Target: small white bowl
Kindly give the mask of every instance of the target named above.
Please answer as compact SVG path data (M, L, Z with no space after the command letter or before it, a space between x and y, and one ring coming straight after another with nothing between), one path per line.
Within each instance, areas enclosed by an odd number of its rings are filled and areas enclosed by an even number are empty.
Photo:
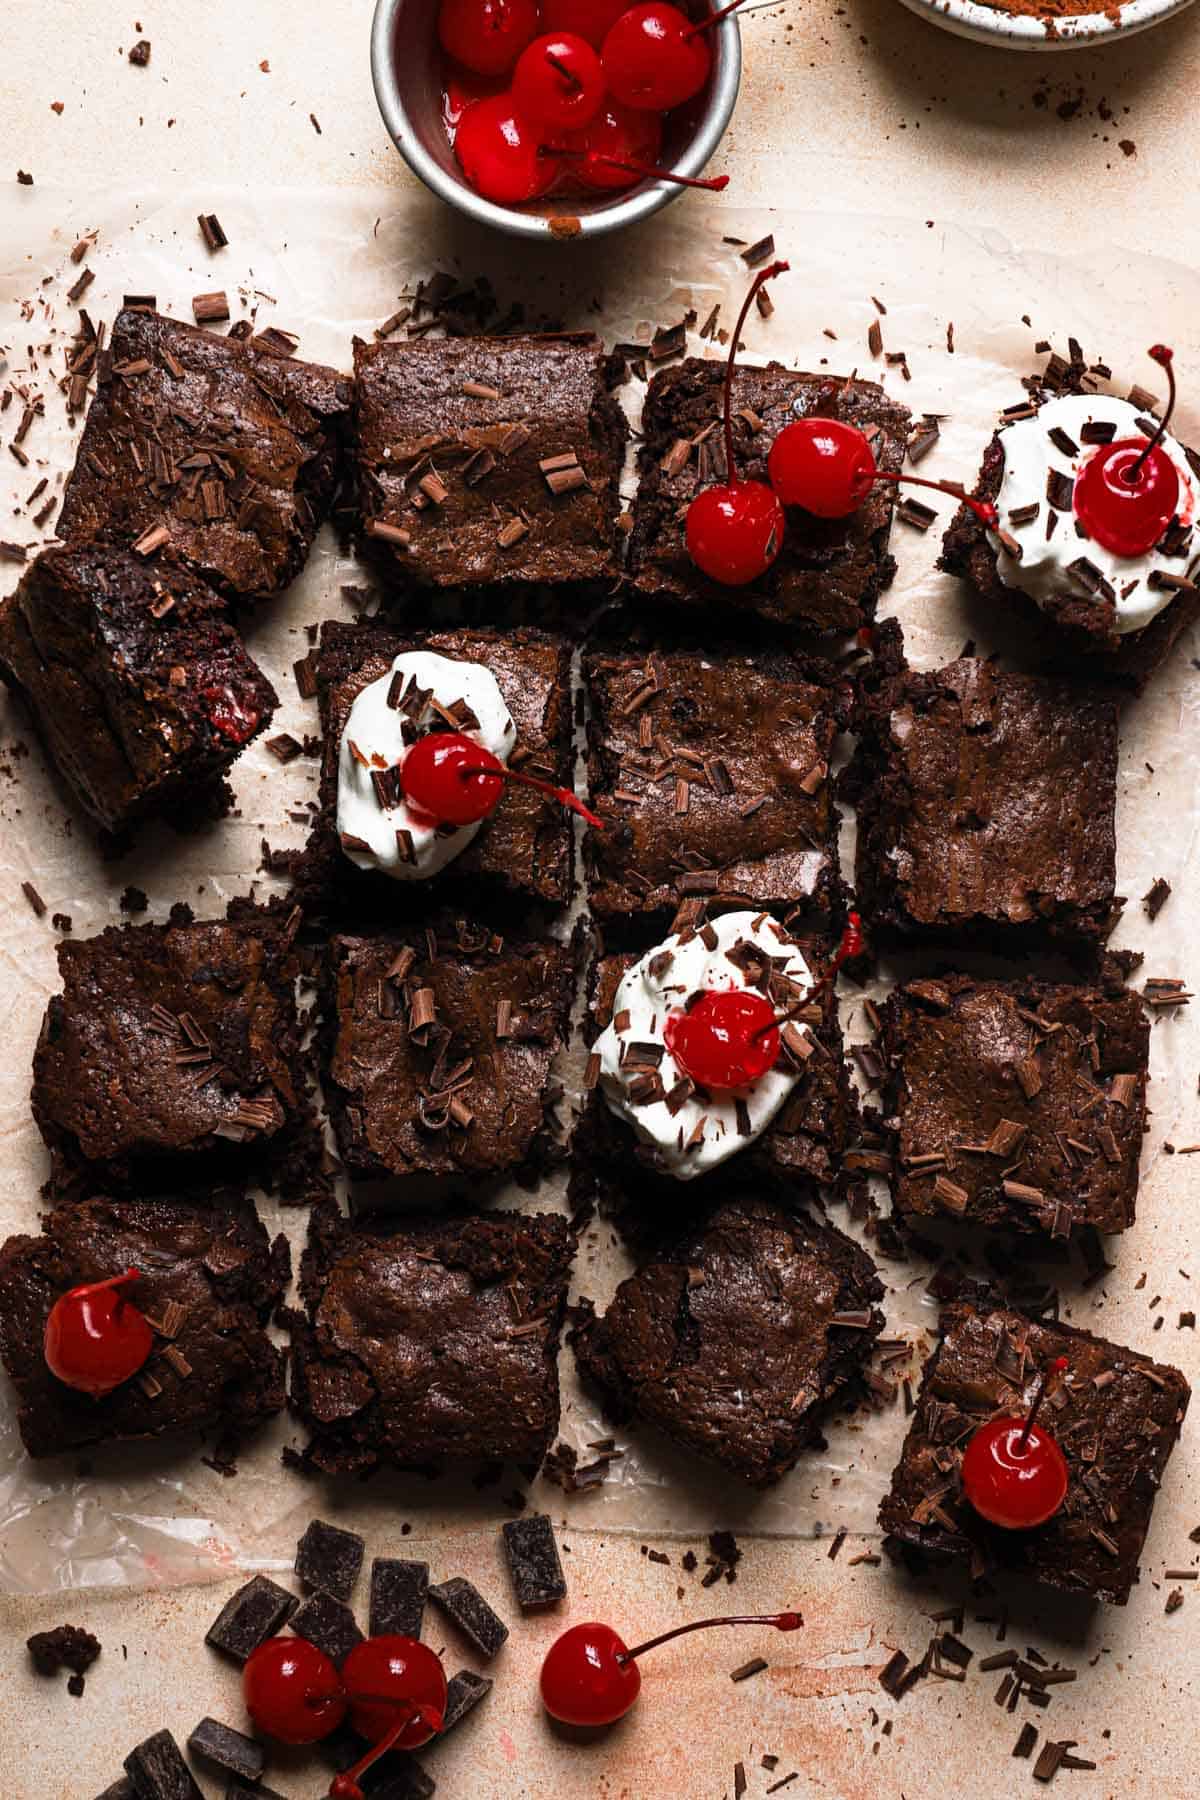
M1038 51L1060 51L1112 42L1160 23L1182 11L1192 0L1129 0L1123 5L1114 5L1112 14L1102 12L1061 16L1049 27L1038 17L1015 14L974 0L901 0L910 11L958 35L1008 49Z

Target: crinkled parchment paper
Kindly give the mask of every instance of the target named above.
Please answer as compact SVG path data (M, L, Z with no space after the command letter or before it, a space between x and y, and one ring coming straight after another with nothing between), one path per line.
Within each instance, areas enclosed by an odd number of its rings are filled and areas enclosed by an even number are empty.
M491 276L501 300L624 340L721 302L728 326L748 276L728 233L752 243L770 229L793 272L773 285L774 317L747 326L748 354L878 376L916 410L944 414L941 441L920 472L970 480L997 410L1015 399L1038 340L1076 337L1129 381L1154 386L1144 347L1164 337L1176 347L1185 395L1180 435L1200 433L1200 275L1160 260L1022 254L994 234L887 218L812 218L797 210L713 216L690 197L644 231L597 245L535 251L476 234L420 198L345 191L91 194L38 187L0 192L0 380L46 394L46 410L25 439L30 467L2 455L0 538L36 541L25 498L44 474L58 492L73 450L56 384L76 318L65 293L78 273L67 253L84 232L98 232L86 304L94 319L111 319L124 292L154 292L162 308L189 318L192 294L225 286L235 309L300 333L301 354L348 367L352 334L369 334L417 279L438 269ZM424 1535L462 1533L500 1513L516 1474L494 1488L393 1478L323 1488L284 1471L278 1451L296 1435L285 1420L244 1448L237 1478L222 1479L184 1442L121 1448L33 1465L21 1455L8 1391L0 1391L0 1591L216 1580L232 1567L286 1567L300 1523L318 1509L366 1531L410 1518ZM48 769L19 706L0 696L0 985L7 1040L0 1068L0 1230L34 1230L47 1165L28 1107L29 1059L56 974L50 913L67 912L79 937L120 918L119 897L129 883L145 888L154 920L182 897L201 914L220 914L231 895L273 887L258 869L263 835L278 848L303 837L286 815L315 790L316 763L277 764L257 745L235 767L238 814L195 837L148 829L130 854L111 862ZM625 1452L601 1487L568 1500L539 1479L529 1497L582 1529L665 1537L721 1527L795 1537L869 1529L905 1425L900 1403L833 1426L828 1443L769 1494L751 1495L637 1429L618 1434ZM1069 1316L1197 1372L1195 1333L1176 1328L1179 1311L1196 1306L1192 1220L1200 1193L1200 1159L1166 1153L1200 1138L1196 1009L1154 1023L1151 1104L1137 1227L1107 1247L1116 1270L1085 1291L1075 1270L1057 1270ZM1199 888L1195 797L1196 641L1187 642L1124 721L1118 825L1119 887L1131 900L1114 942L1145 950L1145 974L1193 976L1191 912ZM901 569L883 610L902 616L913 662L934 667L972 638L983 651L1020 642L933 568L949 501L928 537L897 525L892 541ZM275 730L314 731L315 708L298 700L290 669L306 648L305 624L349 613L339 587L363 578L325 531L300 582L251 622L249 643L284 697ZM934 1319L923 1265L886 1263L888 1333L923 1350ZM603 1304L628 1265L603 1221L584 1238L575 1287ZM577 1389L565 1354L563 1434L585 1460L608 1428ZM1158 1512L1178 1521L1198 1461L1185 1433ZM912 382L867 349L875 295L884 303L884 349L906 352ZM209 258L194 223L198 211L218 211L230 248ZM1175 891L1156 924L1146 921L1139 899L1160 874ZM303 1217L265 1204L266 1223L302 1243ZM850 1041L866 1037L860 994L842 999ZM27 879L47 901L47 918L37 920L20 891ZM558 1185L514 1204L562 1206ZM11 408L0 429L7 442L21 413ZM0 563L5 592L20 570Z

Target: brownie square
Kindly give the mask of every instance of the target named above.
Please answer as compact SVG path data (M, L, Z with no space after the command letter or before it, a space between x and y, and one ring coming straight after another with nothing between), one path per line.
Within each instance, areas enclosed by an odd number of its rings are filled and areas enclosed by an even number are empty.
M617 575L616 522L626 426L620 407L610 393L600 341L588 333L354 342L357 391L357 469L364 540L399 580L429 588L472 588L541 583L607 583Z
M559 1426L557 1351L575 1241L566 1220L559 1215L496 1211L454 1220L415 1220L389 1232L355 1230L328 1203L313 1211L300 1283L308 1316L292 1320L292 1408L313 1434L305 1454L307 1463L327 1473L362 1473L384 1463L406 1468L476 1460L539 1465Z
M64 990L48 1004L33 1062L32 1110L43 1137L53 1152L55 1182L65 1190L82 1165L123 1187L143 1185L153 1175L209 1172L209 1160L249 1165L263 1178L295 1148L300 1128L311 1129L294 992L293 932L262 912L234 921L193 921L185 908L176 908L170 924L110 927L94 938L61 941L57 956Z
M963 1301L943 1310L941 1343L925 1366L918 1403L891 1486L880 1507L879 1524L897 1542L947 1558L969 1557L975 1577L998 1567L1016 1570L1048 1585L1123 1605L1138 1574L1138 1563L1157 1493L1191 1395L1180 1371L1074 1327ZM1036 1529L1012 1531L990 1525L968 1504L959 1487L962 1456L975 1429L993 1416L1027 1413L1042 1371L1063 1354L1070 1362L1064 1378L1051 1384L1041 1418L1065 1456L1069 1477L1068 1493L1060 1512Z
M689 894L710 892L756 905L787 906L801 900L831 905L838 887L838 815L828 771L834 740L848 717L848 686L823 669L784 651L689 650L588 654L583 665L590 703L588 773L591 804L605 817L606 831L584 836L592 906L600 914L623 915L674 908Z
M171 1198L127 1201L95 1198L63 1205L42 1219L42 1236L13 1236L0 1249L0 1356L18 1395L18 1427L29 1455L48 1456L105 1442L217 1428L233 1435L279 1412L284 1404L283 1356L262 1330L290 1277L290 1254L284 1237L271 1244L250 1203L229 1194L217 1194L211 1204ZM154 1350L140 1372L100 1400L65 1385L49 1372L42 1352L46 1321L57 1298L75 1286L107 1279L132 1267L141 1271L127 1296L149 1320L155 1332Z
M324 744L317 820L299 872L298 893L308 906L363 915L392 915L407 890L426 900L430 882L397 882L378 869L363 870L342 851L337 824L339 751L353 702L366 686L386 676L396 656L427 650L459 662L483 664L495 678L519 736L509 766L570 789L574 784L570 674L571 647L565 638L527 627L500 632L465 629L423 633L400 632L384 624L325 623L315 667ZM509 782L496 808L466 847L431 880L439 887L484 881L502 891L559 905L568 904L573 890L574 838L570 812L550 797ZM446 722L429 710L417 730L446 730Z
M169 812L176 822L210 814L201 792L219 780L243 749L268 724L278 700L271 684L249 656L218 595L177 564L164 558L148 563L119 548L93 545L76 550L52 549L39 556L0 610L0 676L24 696L49 755L88 811L108 830L118 830L143 814Z
M894 1205L909 1220L946 1215L991 1228L1046 1231L1060 1238L1088 1225L1103 1233L1124 1231L1134 1224L1140 1147L1145 1128L1149 1025L1139 996L1126 990L1056 984L1027 978L1002 983L949 975L911 983L890 995L883 1009L883 1048L888 1067L884 1110L896 1123L896 1163L891 1181Z
M720 1169L751 1167L768 1180L834 1182L855 1110L835 996L827 987L799 1017L813 1044L813 1051L799 1067L794 1089L762 1133L745 1144L730 1161L695 1178L711 1185ZM577 1160L603 1179L611 1171L621 1183L636 1179L640 1191L667 1199L681 1184L664 1166L654 1147L640 1139L630 1124L613 1112L598 1086L593 1088L571 1141ZM598 956L590 971L585 1037L590 1047L613 1019L614 1000L623 975L639 959L633 951ZM822 930L795 924L785 934L799 949L811 972L826 968L834 943ZM695 915L694 928L703 929L705 914Z
M651 1255L619 1287L604 1316L585 1316L570 1338L582 1373L601 1393L615 1423L633 1419L649 1423L686 1448L759 1488L775 1484L820 1437L820 1423L830 1405L865 1364L884 1321L876 1306L884 1292L869 1256L845 1235L805 1214L748 1191L732 1195Z
M1098 947L1110 932L1121 909L1115 895L1115 815L1118 721L1117 703L1103 689L997 670L993 662L964 656L939 671L916 672L890 660L898 634L890 620L877 634L883 675L858 709L859 743L845 785L858 807L857 894L869 931L880 939L984 941L1011 952L1060 940L1071 948Z
M300 571L334 494L341 436L348 424L352 384L332 369L265 352L249 342L216 335L146 309L127 308L117 315L56 528L61 539L73 545L99 537L153 555L168 546L195 571L233 595L248 599L279 592Z
M445 918L380 936L334 936L327 945L322 974L322 1057L325 1093L340 1153L352 1177L434 1178L449 1184L533 1170L550 1149L545 1139L550 1064L565 1035L575 973L575 952L569 943L507 939L464 919Z
M1042 374L1025 380L1028 402L992 436L984 455L975 495L999 504L1001 526L1022 546L1027 534L1034 563L1044 559L1049 542L1061 547L1062 578L1044 593L1042 576L1028 576L1026 584L1009 585L1001 575L1001 546L970 507L960 506L943 540L940 567L969 581L980 595L1004 613L1018 607L1032 628L1032 644L1041 659L1071 673L1083 657L1090 676L1114 679L1140 690L1183 632L1200 617L1199 559L1187 486L1200 486L1200 456L1188 446L1177 446L1181 489L1178 513L1149 558L1107 558L1077 527L1073 504L1075 477L1092 451L1097 423L1119 441L1147 435L1142 421L1155 422L1149 396L1120 401L1098 393L1086 362L1075 346L1071 359L1052 354ZM1027 446L1032 434L1045 433L1046 488L1027 497L1006 484L1008 432L1019 428ZM1142 600L1147 584L1166 602L1147 625L1118 633L1118 605ZM1018 500L1039 509L1032 519L1011 516Z
M887 549L893 508L892 484L876 484L862 507L845 519L825 520L796 507L787 508L787 528L782 550L769 572L749 587L728 587L707 578L694 564L686 547L685 516L692 497L702 488L728 479L720 425L726 362L690 358L653 375L646 394L630 557L635 587L642 594L683 606L732 608L770 621L824 632L851 633L873 618L879 594L890 584L896 566ZM881 470L899 472L904 456L911 413L874 383L795 372L771 362L764 367L738 365L733 386L734 450L739 479L767 481L767 455L778 432L798 417L818 416L842 419L866 432Z

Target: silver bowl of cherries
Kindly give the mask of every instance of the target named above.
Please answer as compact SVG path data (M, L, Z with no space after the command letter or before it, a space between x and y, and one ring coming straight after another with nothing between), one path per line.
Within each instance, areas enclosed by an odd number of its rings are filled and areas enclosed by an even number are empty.
M608 232L651 215L691 185L721 189L727 177L701 177L730 120L740 82L740 32L731 6L692 14L668 0L378 0L372 28L371 71L384 124L409 167L434 193L470 217L520 237L569 239Z

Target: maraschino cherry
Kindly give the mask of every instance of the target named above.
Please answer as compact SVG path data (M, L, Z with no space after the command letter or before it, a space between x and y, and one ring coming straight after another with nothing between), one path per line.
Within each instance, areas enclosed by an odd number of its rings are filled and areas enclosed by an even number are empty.
M662 144L662 121L656 113L626 108L609 99L587 127L566 136L556 150L570 159L571 172L588 188L617 191L632 186L657 163Z
M437 24L439 38L445 52L466 68L480 75L499 76L511 69L522 51L536 35L538 28L537 0L441 0Z
M154 1345L153 1332L145 1317L123 1291L140 1277L140 1271L133 1267L116 1276L68 1290L56 1300L47 1317L44 1335L44 1358L53 1375L69 1387L102 1399L132 1377L146 1362Z
M596 50L583 37L561 31L538 37L521 53L513 73L512 96L515 110L526 123L553 133L585 127L599 112L606 94L604 73Z
M864 947L859 914L851 912L839 948L822 975L802 998L781 1015L763 994L747 989L708 989L686 1009L669 1014L664 1025L664 1038L668 1051L685 1074L700 1086L720 1093L748 1087L768 1073L779 1057L781 1042L778 1028L817 999L844 963L861 955Z
M373 1747L350 1769L336 1776L330 1784L329 1800L365 1800L358 1778L387 1752L395 1748L410 1750L421 1746L442 1730L448 1685L440 1658L422 1642L399 1633L369 1638L355 1646L343 1663L342 1680L349 1701L351 1724Z
M1144 555L1154 548L1174 518L1179 504L1180 480L1174 461L1161 446L1177 400L1172 349L1160 344L1151 347L1147 355L1165 370L1169 388L1168 404L1152 438L1122 439L1097 449L1080 467L1075 479L1073 499L1075 515L1089 537L1115 555L1129 557Z
M1009 1530L1029 1529L1045 1523L1059 1510L1067 1494L1068 1472L1064 1455L1053 1437L1034 1422L1048 1384L1048 1375L1060 1373L1068 1367L1068 1358L1059 1357L1042 1378L1027 1419L1005 1416L992 1419L975 1431L964 1454L961 1473L963 1491L976 1512L991 1523Z
M511 93L482 98L467 108L458 125L454 143L455 153L470 186L486 199L502 205L521 204L542 196L558 177L562 164L538 142L538 130L518 116Z
M250 1656L243 1668L243 1696L252 1721L266 1736L290 1745L308 1745L324 1739L342 1723L347 1713L347 1699L336 1667L324 1653L305 1639L277 1637L265 1641Z
M544 0L541 8L543 25L547 31L571 33L583 37L596 49L600 50L607 34L616 20L627 8L626 0Z
M765 483L737 478L731 417L733 379L739 340L753 297L767 281L788 270L789 264L780 260L757 272L749 288L731 337L723 391L723 420L727 482L702 489L689 504L685 528L688 553L702 572L723 585L741 586L760 578L775 561L783 540L785 517L777 494Z
M902 483L948 493L973 509L987 527L997 525L997 509L989 502L979 501L946 484L878 469L870 443L860 429L846 421L815 415L791 422L778 433L768 455L768 470L772 486L784 505L796 506L820 518L839 519L858 511L877 482Z
M738 0L696 22L667 0L646 0L619 14L603 41L602 60L611 95L626 106L663 112L681 105L699 93L707 81L711 64L711 55L705 33L742 3Z
M710 1627L734 1625L765 1625L784 1631L798 1630L804 1623L799 1612L782 1612L774 1615L717 1617L679 1626L630 1649L612 1627L602 1623L585 1623L570 1628L553 1643L543 1663L540 1680L543 1703L552 1717L567 1725L599 1727L611 1724L626 1714L638 1698L642 1681L636 1659L646 1652L681 1635Z
M435 732L417 740L405 757L400 769L404 796L410 807L443 825L466 826L488 817L499 803L506 781L543 793L579 815L594 828L603 830L603 823L572 791L507 767L483 746L461 733Z

